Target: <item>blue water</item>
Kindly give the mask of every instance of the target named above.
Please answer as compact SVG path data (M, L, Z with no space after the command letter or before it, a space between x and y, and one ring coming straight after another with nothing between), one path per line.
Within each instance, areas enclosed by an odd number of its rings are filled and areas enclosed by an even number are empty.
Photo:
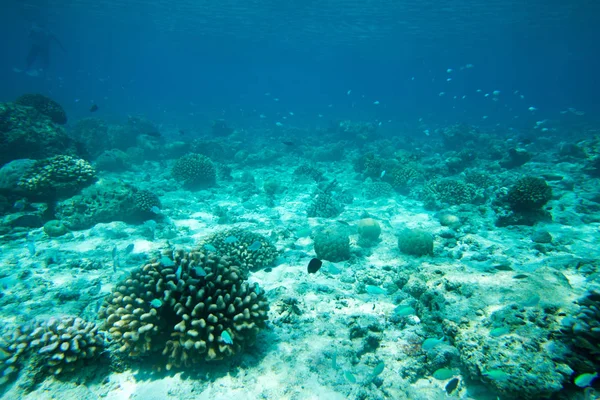
M600 29L594 26L600 13L600 3L590 0L562 1L367 1L335 0L253 1L89 1L30 0L25 2L3 0L0 15L2 54L0 61L0 101L10 101L27 91L48 95L63 105L72 121L88 115L91 103L99 104L104 120L134 114L146 115L157 123L189 130L215 117L256 126L273 124L287 114L296 126L324 126L331 120L343 118L383 121L383 127L426 120L427 124L465 122L524 129L543 119L565 121L595 118L599 111L600 61L596 51ZM23 69L29 46L28 32L34 22L54 32L67 52L53 45L49 69L36 78L12 70ZM561 112L570 108L586 113L582 116Z

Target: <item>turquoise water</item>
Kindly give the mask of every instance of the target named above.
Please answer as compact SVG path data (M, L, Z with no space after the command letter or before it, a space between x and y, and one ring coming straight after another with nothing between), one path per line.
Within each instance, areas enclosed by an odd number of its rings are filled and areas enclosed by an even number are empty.
M0 69L0 397L8 399L582 399L597 398L600 345L598 266L600 217L599 60L597 54L599 5L591 1L553 2L245 1L31 1L0 4L2 53Z

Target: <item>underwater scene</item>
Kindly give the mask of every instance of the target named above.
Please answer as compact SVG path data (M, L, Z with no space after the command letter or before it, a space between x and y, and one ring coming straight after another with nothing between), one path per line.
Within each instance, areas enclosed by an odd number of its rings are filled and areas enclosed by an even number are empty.
M2 0L0 9L0 399L117 400L403 400L467 399L471 400L600 399L600 55L600 2L588 0L525 1L491 0L245 0Z

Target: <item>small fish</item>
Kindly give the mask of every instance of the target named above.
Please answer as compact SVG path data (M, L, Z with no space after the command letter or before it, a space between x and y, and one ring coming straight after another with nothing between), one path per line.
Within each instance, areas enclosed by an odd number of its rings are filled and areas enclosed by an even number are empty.
M525 300L522 304L522 306L527 307L532 307L536 306L540 302L541 298L536 294Z
M453 69L451 68L449 68L445 71L448 73L449 73L453 72Z
M579 387L584 388L591 385L594 380L598 377L598 373L585 373L579 375L575 378L574 383Z
M432 376L436 379L439 380L446 380L451 378L455 375L454 370L447 368L440 368L434 372Z
M27 244L27 248L29 253L31 257L35 256L36 252L36 250L35 243L33 239L28 239Z
M358 382L357 381L355 377L351 372L347 371L345 371L344 374L345 379L349 382L354 384L354 383Z
M258 241L254 241L248 248L248 250L252 251L256 251L260 249L261 247L261 243Z
M409 306L405 306L399 305L401 306L397 306L394 310L394 314L403 317L411 315L414 315L416 312L414 308Z
M347 221L341 220L337 220L335 221L343 225L350 226L350 225Z
M207 275L204 269L203 268L198 266L199 267L194 267L193 270L197 278L198 277L204 277Z
M208 244L206 244L203 246L205 250L216 253L217 251L217 250L214 245Z
M184 136L186 132L184 130L180 129L178 132L180 136Z
M518 274L514 276L513 275L513 279L523 279L528 278L528 275L522 274Z
M281 127L284 125L282 123L278 121L279 122L275 122L275 125L279 127Z
M238 240L239 239L235 236L229 236L224 239L224 241L225 243L230 244L236 243Z
M315 273L320 269L322 265L322 261L316 258L314 258L310 260L310 261L307 268L307 272L311 274L314 273Z
M169 258L170 257L164 256L162 258L161 256L160 263L165 267L171 267L175 265L174 261Z
M380 175L380 179L382 179L385 175L386 174L386 170L383 170Z
M337 360L337 353L333 353L332 358L332 368L336 370L338 369Z
M510 329L507 327L497 327L499 328L492 329L490 332L490 336L495 337L499 337L507 334L510 333Z
M159 299L154 299L150 301L150 305L155 308L160 308L163 304L163 302Z
M230 335L227 331L223 331L221 334L221 339L224 343L228 345L232 345L233 343L233 341Z
M373 295L387 294L387 291L377 286L371 285L366 285L365 288L366 292Z
M347 93L347 95L350 95L352 91L353 90L348 90Z
M151 212L153 212L155 214L159 214L161 213L159 207L158 207L155 205L151 207Z
M495 90L491 93L495 96L499 96L501 92L499 90Z
M328 264L327 271L328 272L335 275L340 274L342 271L338 268L336 267L332 264Z
M499 369L492 369L494 370L489 370L482 373L482 375L492 380L499 381L504 381L508 380L510 376L505 372Z
M116 259L117 255L117 248L115 245L112 250L112 258L113 260Z
M94 112L95 112L100 108L95 104L94 104L91 106L89 111L93 113Z
M287 146L293 146L295 145L294 142L290 141L282 141L281 143Z
M439 339L433 338L431 338L425 339L421 346L421 348L425 351L432 349L441 344L445 342L443 337Z
M180 264L177 269L175 275L176 275L176 279L179 280L181 279L182 273L182 267Z
M452 395L450 394L457 388L460 381L458 378L454 378L448 382L445 387L445 389L448 395Z
M537 108L532 106L531 106L527 109L530 111L537 111Z
M372 373L372 376L377 376L379 375L384 371L385 367L385 363L382 361L375 366Z
M266 115L262 114L261 115L260 113L259 118L264 119L266 118Z
M131 253L134 249L134 246L136 246L132 243L128 245L125 249L125 251L124 249L126 255Z
M18 200L14 203L13 208L19 211L23 210L24 209L26 205L26 201L22 199L20 200Z
M381 103L378 101L374 101L373 103L374 105L378 105Z

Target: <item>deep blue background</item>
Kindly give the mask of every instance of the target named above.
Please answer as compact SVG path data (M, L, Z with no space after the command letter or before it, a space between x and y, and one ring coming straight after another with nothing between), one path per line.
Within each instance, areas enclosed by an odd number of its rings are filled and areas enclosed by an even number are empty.
M117 119L133 114L143 114L158 123L189 128L206 125L209 120L222 117L240 123L274 124L275 120L299 126L337 118L416 122L420 117L429 123L481 122L484 115L491 124L531 126L536 120L595 119L600 111L600 59L598 55L600 8L594 1L544 1L505 3L494 2L495 12L485 13L486 5L466 2L447 2L441 12L434 3L413 6L413 14L387 15L369 23L376 28L394 27L401 19L411 25L410 35L394 28L391 34L366 40L336 31L318 35L303 35L299 29L307 23L296 19L294 6L277 10L277 16L263 16L267 27L252 26L251 15L247 26L228 26L209 14L195 29L183 9L167 14L133 1L129 6L112 9L109 1L76 7L48 0L31 7L12 0L2 0L0 18L1 57L0 62L0 101L9 101L26 92L39 92L53 97L65 107L72 121L88 115L92 102L101 106L97 116ZM29 44L26 36L33 20L46 25L60 38L68 53L53 47L51 68L44 77L34 78L12 70L23 67ZM348 26L356 22L356 15L333 9L324 9L322 13L349 19ZM587 112L584 117L558 113L570 107ZM499 89L498 101L483 95ZM331 18L317 19L312 22L327 24ZM461 5L460 11L452 12L452 4ZM533 113L528 109L531 105L540 109ZM384 9L387 1L365 3L379 3ZM460 70L467 64L475 67ZM282 24L274 23L288 17Z

